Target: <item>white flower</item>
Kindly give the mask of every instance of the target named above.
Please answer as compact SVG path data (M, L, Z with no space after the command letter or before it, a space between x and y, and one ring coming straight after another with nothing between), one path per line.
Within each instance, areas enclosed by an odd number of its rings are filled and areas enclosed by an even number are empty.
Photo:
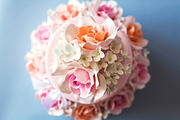
M115 60L116 65L121 65L121 63L123 60L123 58L122 57L118 57L116 61Z
M96 62L100 61L101 58L104 58L104 54L101 50L101 47L97 47L96 50L92 50L91 52L91 56L95 57L94 58L95 63Z
M104 69L104 73L105 72L107 76L111 76L110 75L115 72L115 66L117 65L113 64L109 64L107 68Z
M105 59L109 64L112 64L116 59L117 61L117 56L110 51L109 50L106 54Z
M131 69L129 68L131 68L131 64L128 64L124 65L124 69L123 67L124 72L126 75L131 73Z
M118 78L119 80L119 75L115 74L111 74L110 76L111 78L111 82L116 85L117 83Z
M107 68L108 64L106 63L105 59L102 59L98 62L97 63L99 70L103 68Z
M110 50L114 53L119 53L122 46L121 41L122 40L116 40L112 42L110 46Z
M64 60L65 62L69 62L73 60L78 60L80 58L81 54L81 50L79 46L75 44L73 46L70 42L69 44L66 44L64 50L61 51L61 53L60 58Z
M126 51L121 50L121 54L124 59L129 59L130 57L129 55L128 57L128 52Z
M82 55L81 56L79 60L78 60L80 64L82 64L86 67L88 67L89 66L91 61L92 61L92 57L85 54L84 54Z
M133 53L134 56L138 56L140 53L138 51L134 50Z
M106 83L110 85L111 81L111 78L112 77L108 76L104 73L103 75L106 81Z
M149 56L147 55L151 53L146 49L144 49L143 53L145 57Z
M120 64L116 66L116 73L120 74L118 75L123 75L124 74L123 69L124 68L122 64Z

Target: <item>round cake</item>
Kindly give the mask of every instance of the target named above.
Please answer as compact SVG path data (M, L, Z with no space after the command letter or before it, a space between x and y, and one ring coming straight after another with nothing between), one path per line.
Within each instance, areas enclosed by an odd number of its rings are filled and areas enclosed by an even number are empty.
M118 7L116 1L107 1L95 0L91 2L81 3L75 0L70 0L67 5L62 4L57 7L56 10L48 10L48 20L31 33L31 51L26 54L27 65L27 69L31 76L34 89L37 90L36 98L41 101L43 105L50 115L60 116L62 114L73 117L78 120L82 120L107 118L108 114L120 114L122 110L129 107L134 99L134 92L138 89L143 89L148 81L150 80L150 75L148 72L149 61L147 57L149 51L145 48L149 42L143 38L143 33L141 29L141 25L135 21L135 18L131 16L122 17L123 9Z

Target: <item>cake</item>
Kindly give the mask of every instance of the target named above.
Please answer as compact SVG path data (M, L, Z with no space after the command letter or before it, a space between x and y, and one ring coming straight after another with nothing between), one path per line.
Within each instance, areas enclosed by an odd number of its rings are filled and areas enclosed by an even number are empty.
M130 107L132 102L134 99L134 94L137 89L143 89L150 79L150 75L148 71L148 67L150 63L147 57L149 51L145 48L148 44L148 40L144 39L140 23L136 22L133 16L122 17L123 9L119 7L115 1L107 1L95 0L91 2L81 3L75 0L70 0L67 5L61 4L54 10L48 10L48 16L47 21L42 23L37 29L32 32L31 37L31 51L26 54L25 58L27 61L27 71L30 73L34 89L37 90L36 94L36 98L41 101L42 104L49 114L56 116L64 115L73 117L78 120L82 120L107 118L109 114L120 114L123 109Z

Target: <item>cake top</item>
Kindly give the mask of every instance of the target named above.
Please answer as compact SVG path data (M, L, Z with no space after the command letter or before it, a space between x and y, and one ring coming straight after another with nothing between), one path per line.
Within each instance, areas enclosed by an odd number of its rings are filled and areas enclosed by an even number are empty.
M104 98L108 97L111 91L107 91L108 88L112 88L114 93L115 92L123 87L126 81L128 76L131 72L131 50L130 45L127 41L127 39L119 28L119 26L115 26L114 22L109 18L105 19L101 17L81 16L83 17L76 17L70 20L62 25L57 29L48 46L45 59L46 63L46 69L50 79L54 86L68 99L85 104L89 104L95 102L101 98L106 99Z

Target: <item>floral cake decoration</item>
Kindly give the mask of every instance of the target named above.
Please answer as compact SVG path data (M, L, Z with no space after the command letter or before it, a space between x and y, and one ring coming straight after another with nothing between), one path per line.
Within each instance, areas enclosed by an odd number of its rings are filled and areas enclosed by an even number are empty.
M148 40L144 39L140 23L136 22L135 18L132 16L123 17L123 9L119 7L115 1L110 1L94 0L91 2L85 2L81 3L76 0L70 0L67 5L61 4L54 10L48 10L48 17L46 22L44 22L33 31L31 35L31 50L26 54L25 58L27 61L27 70L31 76L33 86L36 91L36 98L41 101L42 104L49 114L55 116L59 116L64 115L72 117L78 120L98 120L107 118L109 114L114 114L116 115L121 113L123 109L130 107L134 99L134 94L136 90L143 89L150 79L150 75L148 71L148 67L150 63L147 57L149 51L145 48L148 44Z

